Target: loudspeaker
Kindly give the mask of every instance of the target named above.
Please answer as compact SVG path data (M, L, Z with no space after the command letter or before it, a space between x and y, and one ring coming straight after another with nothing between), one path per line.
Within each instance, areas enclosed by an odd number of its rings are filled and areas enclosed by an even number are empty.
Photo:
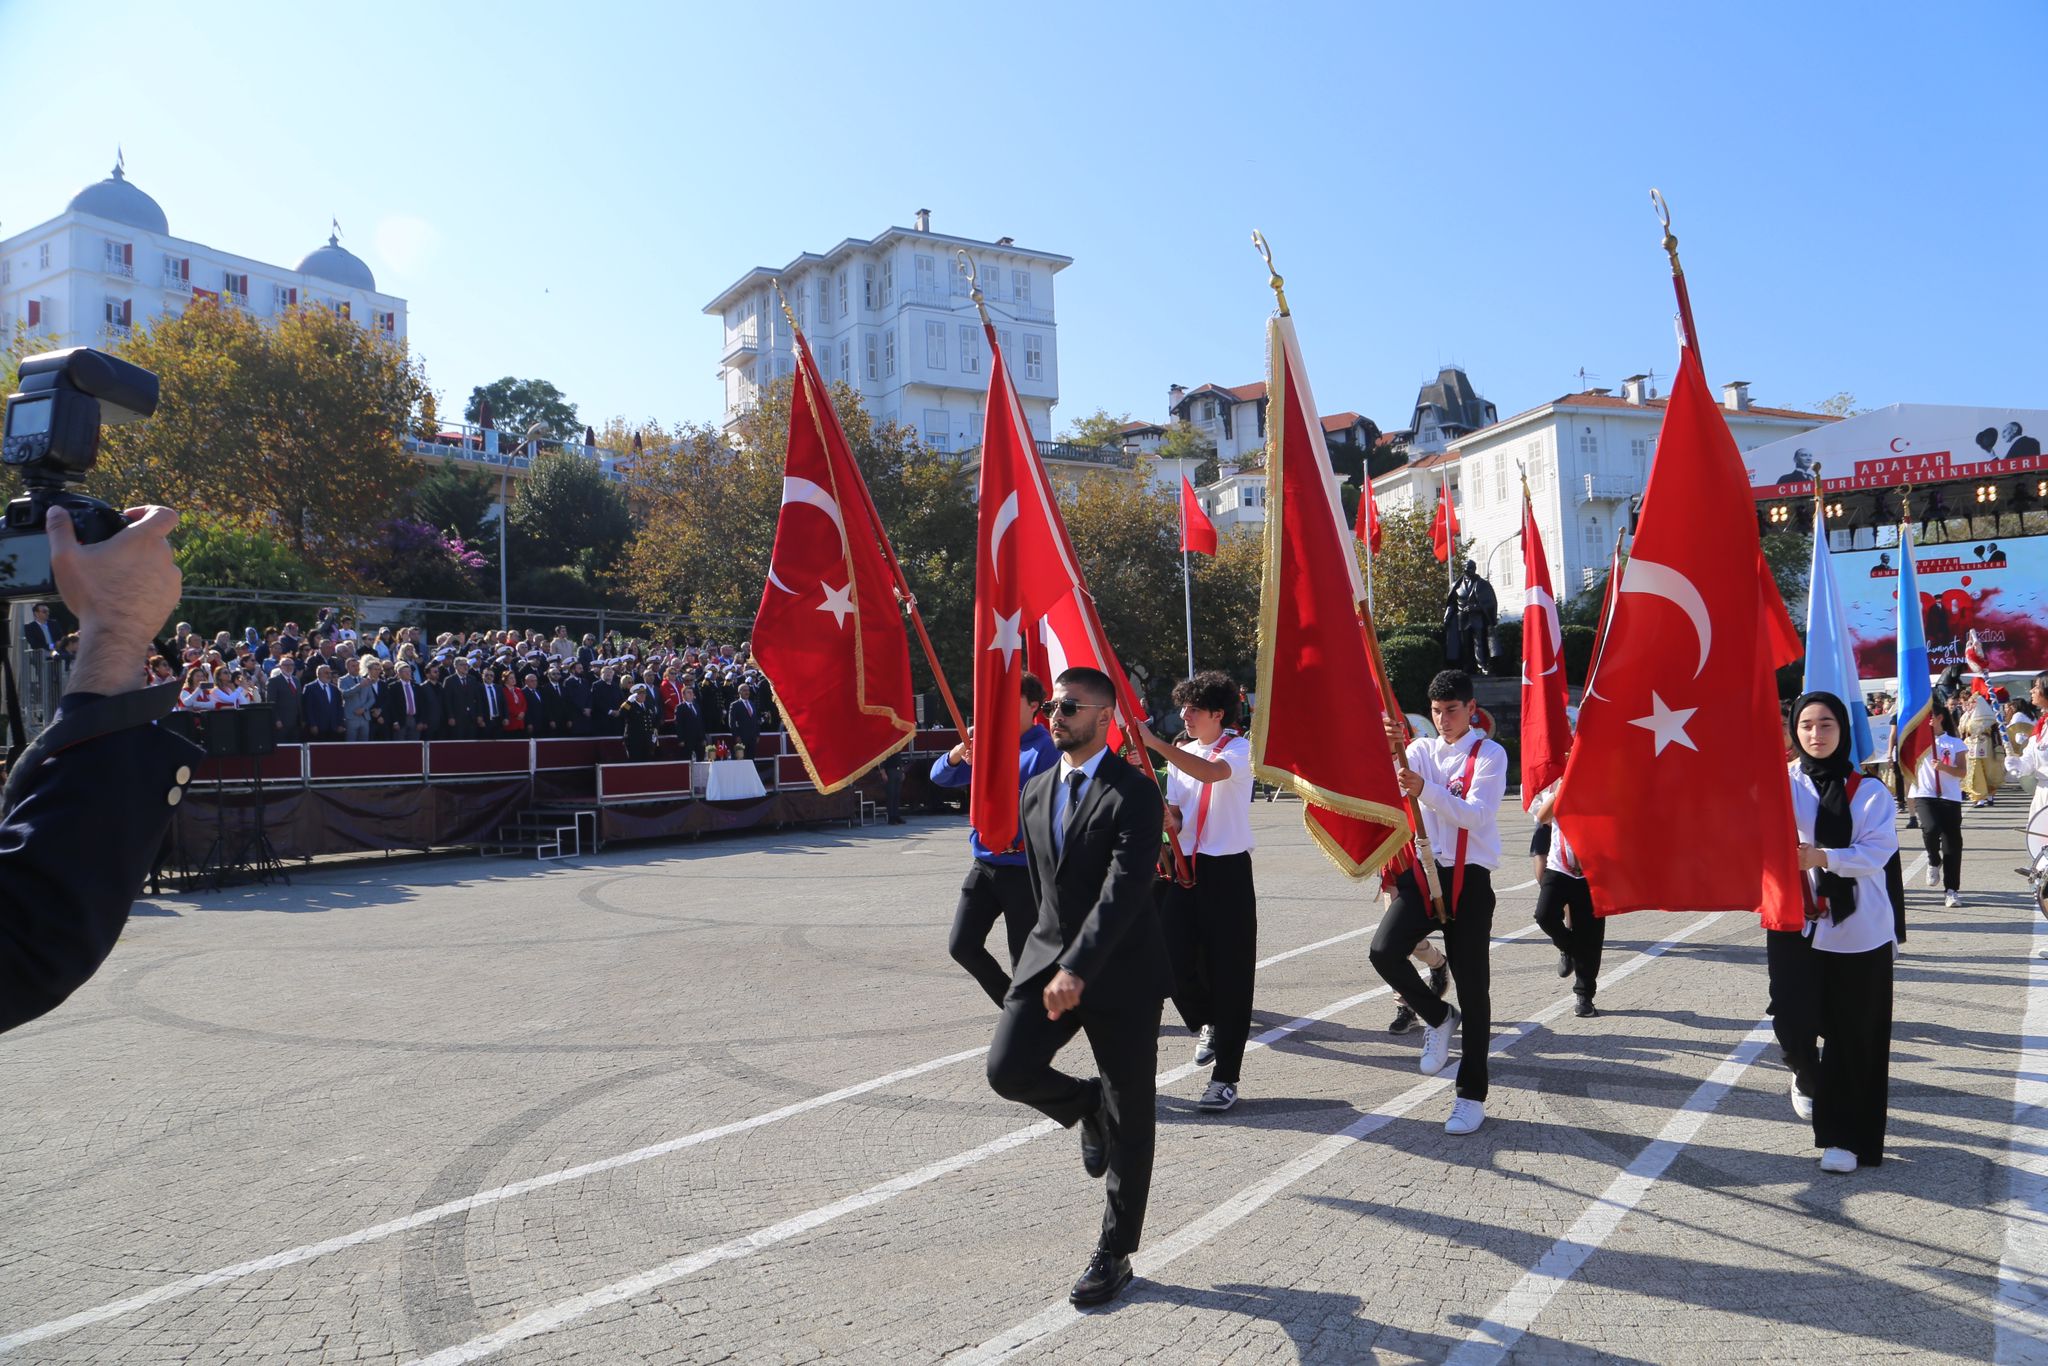
M202 729L203 739L208 757L227 758L239 756L242 752L243 723L239 712L234 709L223 709L198 714Z
M163 729L199 744L203 737L203 728L200 715L192 712L175 711L161 719L160 724Z
M244 726L241 754L250 757L262 757L274 753L277 747L276 721L274 703L256 703L237 709Z
M201 724L205 746L209 757L224 758L259 757L273 753L276 748L274 704L253 704L244 707L223 709L194 715Z

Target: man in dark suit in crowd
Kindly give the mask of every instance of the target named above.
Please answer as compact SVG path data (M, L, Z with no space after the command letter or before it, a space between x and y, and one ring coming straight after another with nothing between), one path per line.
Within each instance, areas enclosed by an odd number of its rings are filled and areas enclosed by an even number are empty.
M695 689L685 684L676 711L674 726L681 757L698 762L703 761L706 741L706 727Z
M985 1066L992 1089L1080 1132L1084 1170L1093 1178L1108 1173L1107 1206L1096 1251L1069 1296L1078 1307L1114 1300L1131 1279L1130 1256L1139 1246L1153 1167L1158 1028L1171 971L1151 898L1163 825L1163 801L1152 777L1108 753L1106 739L1114 693L1110 678L1095 669L1072 668L1060 675L1053 690L1051 731L1061 761L1028 782L1020 798L1020 819L1038 920L1017 963ZM1079 1030L1086 1033L1101 1076L1085 1080L1054 1069L1053 1057Z
M498 682L498 671L495 666L486 665L479 675L478 696L481 704L478 716L479 729L482 737L492 739L503 738L506 707L503 694Z
M344 723L341 694L335 685L331 666L323 663L316 670L315 681L307 686L302 697L302 715L306 740L314 742L338 741L344 739Z
M381 683L378 707L396 740L417 740L426 738L428 723L423 692L414 680L412 665L403 663L397 666L394 677Z
M568 711L569 734L587 737L593 733L593 710L588 681L582 676L580 663L565 670L559 687Z
M301 738L302 716L302 698L300 684L296 676L296 660L288 656L279 661L269 680L269 700L273 707L277 744L297 744Z
M752 756L759 746L760 717L752 698L752 691L748 684L740 683L738 694L727 710L727 727L745 756Z
M50 608L48 604L38 602L32 608L32 620L24 624L23 633L25 646L33 657L46 658L54 657L63 658L61 643L63 635L50 620Z
M595 664L598 654L594 635L590 633L585 633L576 654L577 661L587 669Z
M624 694L616 681L616 669L608 664L601 671L597 680L590 685L590 704L593 716L593 732L601 736L614 736L620 734L623 725L617 711L624 699Z
M453 739L468 740L477 738L479 718L483 710L481 686L471 671L466 657L458 655L453 661L454 673L443 680L441 692L444 718Z

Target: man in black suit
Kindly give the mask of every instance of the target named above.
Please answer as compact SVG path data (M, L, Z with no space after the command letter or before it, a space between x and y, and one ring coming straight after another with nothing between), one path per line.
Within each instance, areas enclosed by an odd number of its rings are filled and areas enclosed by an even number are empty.
M706 739L706 728L695 689L686 684L682 687L681 700L677 706L674 724L681 757L696 762L703 762Z
M2002 430L2001 436L2009 444L2004 454L2005 459L2038 457L2041 453L2039 439L2024 434L2021 424L2013 422L2007 424Z
M412 666L402 662L397 667L394 677L380 684L378 707L396 740L417 740L426 738L429 726L422 689L414 682Z
M626 697L616 680L616 669L606 664L595 682L590 685L589 701L593 715L594 733L601 736L614 736L621 733L622 725L617 711Z
M268 697L272 706L277 744L297 744L301 738L302 712L300 683L296 676L296 659L286 655L270 675Z
M442 682L442 701L445 720L452 730L452 738L460 740L477 739L479 718L484 708L481 686L471 671L466 657L458 655L454 660L454 673Z
M1113 1300L1131 1280L1130 1256L1139 1246L1153 1165L1158 1027L1171 973L1152 898L1163 823L1163 801L1152 777L1107 752L1106 739L1114 693L1109 677L1094 669L1073 667L1060 675L1053 690L1051 731L1062 761L1028 782L1020 798L1020 819L1038 920L1017 963L987 1060L989 1084L1000 1096L1027 1104L1068 1127L1079 1125L1084 1169L1091 1177L1108 1173L1107 1204L1097 1249L1069 1297L1083 1308ZM1086 1031L1101 1077L1087 1081L1054 1069L1053 1057L1079 1031Z
M760 732L760 717L752 698L752 689L748 684L740 683L736 697L728 709L727 718L728 728L744 756L752 756L758 748Z
M62 635L50 620L50 606L41 602L34 604L32 620L24 625L23 630L25 644L31 656L45 658L62 657L61 643Z
M594 730L593 708L588 680L582 675L580 663L572 662L564 671L559 690L568 710L568 726L570 735L591 736Z
M314 742L337 741L344 739L344 724L341 693L334 685L332 667L323 663L317 667L315 681L305 688L301 705L306 740Z
M498 671L495 666L486 665L481 672L478 693L481 705L478 717L480 732L483 738L498 739L504 736L505 705L503 694L498 682Z

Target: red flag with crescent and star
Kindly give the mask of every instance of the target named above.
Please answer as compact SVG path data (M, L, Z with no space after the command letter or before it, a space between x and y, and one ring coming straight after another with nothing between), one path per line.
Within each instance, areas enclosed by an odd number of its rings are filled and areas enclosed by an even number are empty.
M1755 513L1740 453L1707 387L1695 348L1687 337L1661 430L1631 552L1615 591L1596 673L1583 704L1557 810L1559 824L1585 869L1597 915L1644 909L1697 911L1764 908L1766 924L1798 901L1795 834L1776 697L1774 669L1797 655L1799 642L1761 553Z
M1572 739L1568 717L1566 677L1562 665L1561 628L1546 557L1534 515L1527 483L1523 485L1522 539L1526 590L1522 620L1521 739L1520 763L1523 800L1527 804L1563 775Z
M1096 667L1113 679L1124 714L1136 719L1135 693L1109 648L993 328L984 326L991 362L978 496L973 722L976 735L1015 735L1023 672L1035 670L1049 687L1066 667ZM1018 746L1011 744L976 745L970 780L970 822L988 849L1012 848L1018 839L1019 799ZM1120 743L1120 732L1112 727L1109 739L1113 749Z
M915 731L908 639L881 547L884 533L805 337L796 333L797 364L781 503L769 571L753 633L754 654L772 686L778 709L810 778L821 793L840 791L909 742Z

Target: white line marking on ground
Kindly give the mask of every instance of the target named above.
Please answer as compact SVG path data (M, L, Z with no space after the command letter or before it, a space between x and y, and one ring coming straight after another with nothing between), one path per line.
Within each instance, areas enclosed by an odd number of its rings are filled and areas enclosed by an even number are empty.
M1 1353L123 1316L233 1280L269 1272L403 1233L430 1223L567 1182L665 1156L701 1144L769 1125L986 1054L987 1045L937 1058L750 1117L577 1166L557 1170L424 1209L396 1219L151 1288L146 1291L0 1337ZM1373 932L1376 923L1270 957L1257 964L1260 968ZM1318 1017L1273 1031L1270 1037L1277 1038ZM1178 1081L1188 1073L1185 1069L1171 1078Z
M1133 1256L1134 1270L1147 1278L1251 1215L1291 1185L1354 1147L1357 1143L1453 1084L1455 1070L1448 1068L1321 1141L1221 1205L1178 1230L1152 1250ZM1000 1361L1081 1321L1087 1315L1061 1301L951 1361L952 1366ZM1601 980L1608 987L1643 967L1709 923L1706 916L1650 947ZM1566 997L1495 1039L1489 1053L1502 1054L1571 1007L1574 998Z
M1597 1251L1663 1173L1773 1037L1769 1019L1759 1022L1710 1074L1631 1163L1587 1209L1561 1239L1489 1311L1465 1341L1446 1358L1446 1366L1492 1366L1503 1359L1593 1252Z
M2048 1131L2048 958L2048 919L2036 917L2028 953L2027 999L2020 1029L2008 1163L2008 1189L2004 1209L2005 1233L1995 1305L1994 1363L2004 1366L2048 1361L2048 1158L2038 1146L2038 1136Z
M788 1239L1009 1150L1061 1128L1050 1120L1013 1131L991 1142L944 1159L729 1242L697 1252L538 1310L493 1332L412 1361L408 1366L457 1366L487 1357L512 1344L548 1333L588 1313L654 1290L715 1264L745 1256ZM1265 1047L1304 1028L1391 992L1383 985L1343 999L1263 1033L1248 1042L1247 1050ZM1162 1087L1183 1079L1199 1069L1190 1062L1162 1073L1155 1080ZM1535 932L1533 924L1515 937Z

